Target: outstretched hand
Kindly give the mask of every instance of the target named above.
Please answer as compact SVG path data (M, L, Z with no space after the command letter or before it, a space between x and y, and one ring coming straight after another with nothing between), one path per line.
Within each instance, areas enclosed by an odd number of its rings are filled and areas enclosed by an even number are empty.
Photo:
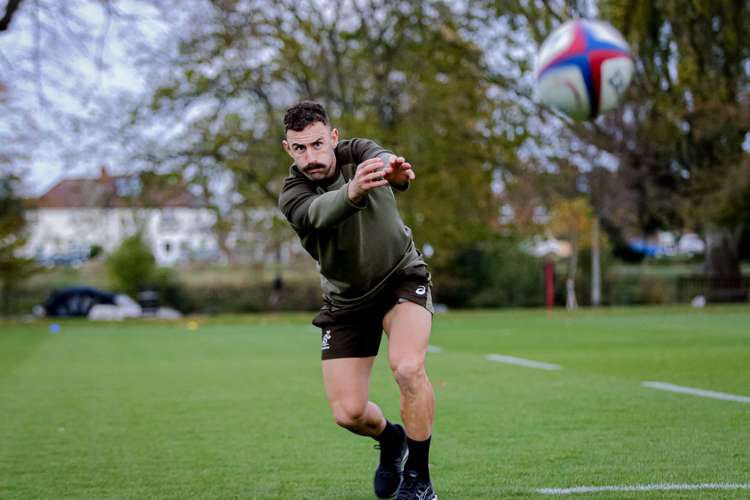
M403 186L408 184L411 180L415 179L415 174L410 163L407 162L403 157L391 155L387 166L384 171L384 178L391 184L395 186Z
M384 178L383 166L383 161L379 158L372 158L358 164L355 174L348 187L348 196L351 201L355 203L359 203L364 195L369 191L376 188L387 185L389 181Z

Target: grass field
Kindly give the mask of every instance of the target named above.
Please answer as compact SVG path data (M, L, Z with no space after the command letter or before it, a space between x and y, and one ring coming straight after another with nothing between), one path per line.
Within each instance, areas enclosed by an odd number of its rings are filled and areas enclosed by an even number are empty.
M50 333L48 323L0 322L0 498L183 499L195 498L373 499L370 483L377 456L372 441L348 434L333 424L323 395L318 356L320 337L305 315L202 318L198 330L188 330L186 323L130 322L103 325L79 321L62 321L59 333ZM436 316L431 344L442 350L428 355L428 369L436 391L437 411L431 460L433 480L440 499L555 498L537 491L544 488L670 484L750 484L750 404L663 391L641 386L643 381L656 381L750 397L750 306L698 309L678 308L607 309L569 313L561 311L453 312ZM749 498L750 489L597 492L568 495L563 498ZM372 396L392 418L398 414L398 395L382 352L373 376ZM489 361L485 356L494 353L560 365L560 370L546 370Z

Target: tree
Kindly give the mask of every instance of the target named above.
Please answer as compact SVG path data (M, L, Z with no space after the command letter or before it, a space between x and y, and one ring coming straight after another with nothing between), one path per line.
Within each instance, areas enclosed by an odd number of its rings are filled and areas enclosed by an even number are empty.
M91 156L122 159L121 149L111 147L115 123L119 123L124 101L132 100L134 78L129 78L122 66L139 57L160 59L152 47L164 29L159 19L175 19L174 4L169 0L132 0L126 3L107 0L8 0L0 10L0 153L0 157L18 163L22 160L38 161L64 168L77 163L89 164Z
M181 283L172 269L158 266L151 250L144 240L142 233L138 232L123 240L117 248L107 257L106 266L112 287L120 293L124 293L134 298L138 298L139 293L148 290L156 293L161 304L180 309L189 309L189 305L186 301Z
M591 232L593 221L591 207L585 198L580 197L575 199L561 200L553 205L549 226L554 235L569 242L571 250L568 262L568 269L566 281L566 308L571 309L577 308L578 304L575 292L575 284L577 273L579 255L582 249L591 247Z
M617 226L629 232L648 233L660 228L679 230L690 228L702 230L707 242L705 268L706 276L739 277L738 241L748 218L747 200L750 196L747 142L750 129L750 10L744 2L731 1L659 2L601 0L597 2L579 1L521 2L510 6L499 2L486 2L517 37L511 53L532 55L522 48L529 38L539 43L555 26L568 19L579 17L598 17L608 20L621 30L630 43L636 63L636 76L622 108L592 122L576 123L565 119L557 120L544 111L539 112L550 125L562 133L550 155L538 146L536 159L550 159L556 155L572 158L582 166L582 191L590 194L593 204L605 227ZM587 173L608 164L617 171L612 182L601 185ZM541 128L532 128L529 132L537 146L547 136ZM606 152L614 162L590 160L598 152ZM528 89L530 82L520 75L518 88ZM617 199L624 203L617 208L607 199ZM592 191L597 185L603 190L597 194ZM519 68L529 67L518 59ZM534 118L533 111L522 116ZM581 151L580 145L590 145Z
M18 255L27 242L26 232L27 220L25 214L24 200L18 195L20 188L20 178L14 174L4 173L0 177L0 312L4 313L8 311L9 301L13 293L25 279L37 272L38 268L32 259L26 258Z
M703 1L686 3L630 1L624 4L619 2L602 2L602 11L620 25L633 46L638 72L635 88L622 121L623 137L615 141L610 133L609 140L622 151L623 170L637 172L651 182L669 186L681 223L702 229L707 243L705 270L708 277L738 278L740 274L738 252L740 236L750 214L747 201L750 196L750 163L746 146L750 124L750 10L744 2L722 1ZM627 147L636 137L638 142Z
M139 232L122 241L118 248L107 258L106 265L113 287L121 292L135 297L144 288L153 284L157 276L157 265L154 257L148 245L143 241L143 237Z
M419 178L408 195L398 200L420 243L429 242L436 250L434 261L447 263L455 250L491 231L498 211L491 190L493 166L504 143L493 139L494 109L487 99L488 85L480 49L463 35L472 29L469 20L443 2L421 0L410 2L349 1L313 2L248 0L239 2L202 3L196 14L201 19L181 45L177 71L169 71L153 94L152 107L138 116L147 122L171 116L183 131L162 150L162 162L183 169L207 187L220 178L240 194L232 207L274 206L289 160L278 145L284 133L281 123L284 109L298 99L315 99L324 103L345 136L369 136L412 160Z

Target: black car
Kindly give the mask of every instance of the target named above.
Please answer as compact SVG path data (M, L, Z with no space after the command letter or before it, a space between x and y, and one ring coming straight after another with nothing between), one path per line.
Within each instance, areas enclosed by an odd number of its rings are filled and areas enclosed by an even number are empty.
M82 286L75 286L53 291L43 304L46 316L53 317L83 317L87 316L90 310L94 305L103 304L115 305L115 294L92 287Z

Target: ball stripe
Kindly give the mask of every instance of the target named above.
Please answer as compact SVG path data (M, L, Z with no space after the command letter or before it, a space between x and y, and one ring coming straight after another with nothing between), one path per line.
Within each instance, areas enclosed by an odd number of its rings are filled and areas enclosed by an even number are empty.
M586 49L586 38L580 23L575 23L575 32L570 44L567 49L566 49L550 61L543 67L539 70L538 78L540 77L549 70L569 63L568 59L584 53Z
M594 117L598 114L601 97L601 87L602 83L601 68L604 61L621 57L630 58L629 54L624 53L620 50L593 50L588 53L589 66L593 83L593 95L590 117Z

